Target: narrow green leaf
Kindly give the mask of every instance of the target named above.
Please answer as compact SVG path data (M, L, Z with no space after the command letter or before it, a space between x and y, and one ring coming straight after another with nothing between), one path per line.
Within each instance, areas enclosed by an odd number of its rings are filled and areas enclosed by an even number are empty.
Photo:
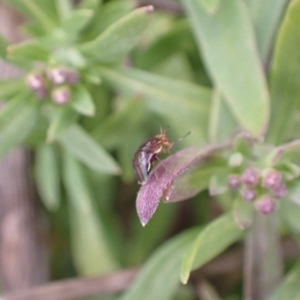
M284 300L282 299L296 300L300 299L300 291L299 287L300 275L300 264L298 263L286 276L283 281L278 287L277 289L272 296L267 299L270 300Z
M100 62L109 63L117 63L126 56L127 53L137 44L150 21L149 16L153 9L152 5L137 9L110 26L93 41L80 45L79 48L84 54L91 57Z
M254 25L258 49L263 62L266 62L267 57L271 49L273 39L277 29L278 24L282 15L286 0L263 0L265 1L257 0L246 0L247 5L248 5L251 18Z
M102 2L101 0L81 0L79 6L80 9L89 9L96 10L97 6L98 8Z
M7 49L7 48L9 44L8 40L1 34L0 35L0 56L2 59L6 59Z
M78 125L71 125L68 129L62 133L58 139L59 141L66 150L67 151L83 163L88 167L98 172L108 173L113 174L117 174L121 171L118 166L111 156L94 140Z
M9 46L7 50L8 52L8 59L22 61L26 61L24 62L31 61L45 61L47 60L49 56L49 52L39 43L35 40L31 40L23 42L16 44Z
M243 230L248 228L252 225L254 218L254 206L252 202L248 202L244 200L243 200L241 196L239 196L234 200L233 207L233 215L236 222L239 227L239 228Z
M72 99L71 104L74 109L81 114L89 116L93 116L95 113L95 106L92 98L88 90L82 85L77 84L72 90Z
M17 116L15 113L21 107L17 106L13 112L14 113L10 112L13 117L0 127L0 157L3 157L11 150L16 146L21 144L38 124L37 125L38 115L38 111L37 106L30 103L28 103L21 111ZM8 117L6 109L6 114L4 118ZM22 103L20 106L24 105Z
M162 246L151 256L142 268L134 282L119 300L151 300L155 299L168 300L172 300L176 292L176 290L179 285L179 278L180 260L184 252L193 240L196 238L199 228L195 228L186 231L178 235Z
M269 112L269 100L267 88L255 41L250 19L247 13L247 8L243 1L236 0L228 1L221 1L217 11L212 15L207 14L198 1L186 0L182 0L190 19L198 44L209 72L215 84L221 91L228 103L230 109L240 124L254 136L258 136L265 133L268 124Z
M146 103L147 108L151 111L167 118L169 125L181 134L189 130L193 133L185 141L186 143L197 144L207 141L207 131L208 115L210 103L211 93L210 89L206 88L187 82L175 80L143 71L133 69L117 70L105 68L101 68L100 72L104 78L110 83L119 91L129 97L136 97L138 94Z
M282 218L284 222L291 231L299 235L300 231L300 205L288 199L284 199L284 200L280 202L280 213Z
M92 18L94 14L92 10L84 9L76 9L78 10L74 10L62 24L62 28L68 33L74 34L75 35L84 29L84 28Z
M211 142L219 142L224 141L231 137L236 131L238 127L238 125L236 121L232 115L232 113L229 109L227 104L218 89L216 89L213 94L209 122L209 136Z
M7 100L11 97L20 92L23 87L25 87L24 80L19 78L15 79L1 80L0 83L0 99L3 100Z
M60 184L60 177L58 156L55 149L52 145L43 145L38 148L36 153L35 168L35 172L37 187L39 191L42 201L48 210L55 211L59 208L60 204L61 195L60 194L61 189Z
M218 8L220 1L221 0L197 0L208 13L213 14Z
M57 10L61 21L65 20L70 17L71 13L72 15L73 4L71 0L55 0L56 8Z
M65 153L63 166L64 168L64 182L70 203L71 240L72 246L72 252L77 269L82 276L94 276L103 274L113 270L116 268L116 263L114 259L106 237L104 225L99 217L93 204L93 200L91 196L91 192L83 169L80 164L67 153Z
M77 115L77 113L69 107L65 106L66 107L58 107L53 113L47 133L47 140L48 142L52 142L54 140L65 130L73 123L75 122Z
M300 95L300 87L296 78L299 78L300 74L300 65L297 63L300 59L300 51L299 53L300 41L299 29L300 27L300 0L294 0L289 2L289 7L283 20L281 26L277 39L273 58L271 66L271 77L270 81L271 99L271 119L268 140L272 143L279 144L289 139L289 134L295 122L296 114L298 110Z
M215 220L209 224L200 232L192 245L185 254L182 261L180 278L183 283L187 283L190 273L194 269L198 268L202 266L210 260L215 257L223 251L229 246L238 240L243 234L243 233L237 226L231 214L227 213L220 217Z
M44 32L50 32L56 27L56 23L58 20L54 4L54 1L44 0L6 0L6 2L14 7L27 16L31 19L35 20L39 23L41 28L43 28Z

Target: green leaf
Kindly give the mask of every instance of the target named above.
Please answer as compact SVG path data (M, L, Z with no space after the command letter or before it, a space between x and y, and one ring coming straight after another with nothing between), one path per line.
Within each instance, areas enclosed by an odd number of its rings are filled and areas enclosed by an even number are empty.
M73 4L71 0L55 0L56 7L61 21L62 21L70 17L71 13L72 15ZM69 33L71 31L70 29Z
M243 234L243 233L237 226L231 214L227 213L220 217L215 220L209 224L200 232L190 248L186 252L184 256L182 261L180 278L183 283L187 283L190 273L193 269L199 268L226 249L229 246L238 240Z
M97 6L98 8L102 2L101 0L81 0L79 6L80 9L89 9L96 10Z
M271 49L272 44L277 28L279 22L285 5L287 0L263 0L265 1L257 0L245 0L249 8L250 16L254 25L258 49L263 62L266 62L267 57Z
M244 200L243 200L241 196L237 196L235 200L234 199L233 210L233 215L236 222L239 227L239 228L243 230L248 228L252 225L254 217L254 205L252 202L248 202Z
M271 99L271 119L268 137L268 139L271 143L278 144L289 139L289 134L295 122L296 114L298 110L300 95L300 87L296 78L299 78L300 74L300 65L297 63L300 59L299 46L300 48L300 37L299 33L300 23L300 0L294 0L289 3L289 7L283 20L281 26L277 39L271 67L271 77L270 81Z
M110 26L94 40L86 43L79 46L79 49L86 55L100 62L107 63L117 63L126 56L129 51L137 44L150 21L149 15L153 8L152 6L147 6L136 10L124 17Z
M229 109L227 104L224 99L220 93L220 91L216 89L213 94L209 122L209 136L211 142L219 142L224 141L233 136L237 129L238 125L236 121L232 115L232 113Z
M129 288L119 300L151 300L155 299L166 300L172 300L176 292L177 287L179 286L179 277L178 277L180 266L180 258L191 242L196 238L199 228L198 228L188 230L173 238L158 249L148 260L139 272L139 276L134 281Z
M81 30L83 30L86 25L87 27L87 25L94 15L93 11L88 9L76 9L78 10L74 10L62 24L62 28L68 33L70 33L74 35L78 34Z
M282 299L296 300L300 299L300 291L299 287L300 275L300 264L298 263L285 277L283 281L278 287L277 289L272 296L267 299L270 300L284 300Z
M55 149L52 145L43 145L38 148L36 153L35 168L35 176L38 189L42 200L44 204L48 210L55 211L59 208L61 196L60 193L61 188L60 185L59 163L58 156Z
M40 27L43 28L44 32L51 32L56 26L58 18L55 7L55 2L47 0L5 0L10 5L11 5L17 9L23 14L36 21L39 23Z
M207 14L198 1L186 0L181 0L189 16L193 30L206 65L215 85L218 87L228 103L229 107L233 114L240 124L254 136L258 136L262 134L266 131L269 117L269 100L267 88L255 41L250 19L247 13L247 8L243 1L236 0L228 1L221 1L217 11L212 15Z
M75 125L70 126L69 129L63 132L58 139L59 141L65 149L67 151L83 163L88 167L98 172L108 173L113 174L117 174L121 171L118 166L111 156L94 140L79 126L74 124Z
M92 98L89 92L83 85L77 84L72 90L72 99L71 104L74 109L81 114L89 116L93 116L95 113L95 106Z
M1 80L0 83L0 99L3 100L7 100L16 94L20 93L22 88L25 87L24 80L19 78L15 79Z
M82 276L94 276L104 274L113 270L116 268L116 263L106 237L104 224L97 214L93 202L90 189L83 169L80 164L67 153L64 154L64 182L70 203L71 240L72 246L72 252L77 269Z
M193 133L183 142L194 144L198 144L207 141L207 129L208 115L210 103L211 93L209 89L187 82L179 81L156 75L143 71L133 69L117 70L105 68L101 67L100 71L104 79L108 81L119 91L129 97L136 97L137 95L145 101L147 108L151 111L167 118L169 125L182 134L190 130Z
M49 56L49 52L39 43L35 40L27 40L29 41L21 42L21 43L9 46L7 50L8 52L8 59L27 62L28 61L47 61L47 60Z
M7 49L7 48L9 44L8 40L1 34L0 35L0 56L2 59L6 59Z
M25 140L33 130L37 124L38 116L38 112L37 105L34 105L28 101L25 106L24 104L28 98L17 103L13 103L4 108L1 112L0 117L0 158L4 157L8 152L18 145L25 141Z
M280 213L283 220L290 230L298 234L300 233L300 207L299 203L296 203L288 199L285 199L280 202Z
M67 106L62 106L64 107L59 107L54 111L52 116L51 119L50 124L47 131L47 142L51 142L57 138L64 130L68 129L69 126L75 122L77 115L77 113L69 107Z
M147 116L147 112L144 103L138 99L122 99L123 105L118 110L111 114L98 126L94 129L93 136L98 140L106 147L113 149L119 148L130 136L136 136L133 133L138 126L145 120ZM134 114L132 113L134 110Z
M197 0L202 6L206 11L206 12L211 14L215 13L216 9L217 10L220 3L220 0Z

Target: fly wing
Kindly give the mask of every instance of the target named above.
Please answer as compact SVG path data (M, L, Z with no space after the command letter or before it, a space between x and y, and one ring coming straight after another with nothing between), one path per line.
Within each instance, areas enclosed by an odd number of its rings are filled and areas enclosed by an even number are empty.
M146 153L142 151L137 151L137 152L134 157L133 162L133 168L137 179L140 184L145 184L148 178L148 177L150 170L149 158L148 158Z

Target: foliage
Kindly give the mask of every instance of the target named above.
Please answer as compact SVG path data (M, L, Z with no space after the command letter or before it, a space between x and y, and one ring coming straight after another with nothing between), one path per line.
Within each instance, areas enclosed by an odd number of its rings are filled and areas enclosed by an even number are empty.
M298 117L299 111L299 87L300 1L262 0L182 0L177 3L183 10L183 15L171 10L161 11L150 6L134 7L131 1L82 0L76 5L70 0L14 0L6 2L26 16L28 22L19 29L29 37L22 43L11 45L0 36L0 57L23 71L24 77L0 82L0 97L6 103L0 114L0 158L18 145L29 147L35 152L35 177L41 200L47 210L56 237L65 225L55 225L53 221L68 212L68 224L73 263L79 275L100 275L124 266L139 265L153 252L130 288L121 295L119 299L174 299L182 287L180 280L186 284L192 270L198 269L224 251L244 239L247 253L251 236L257 237L270 228L256 250L267 244L267 257L258 256L262 278L273 270L276 275L266 279L260 290L271 299L298 298L299 264L288 273L277 288L281 262L269 253L278 251L278 234L284 230L292 239L299 234L300 185ZM150 170L144 169L149 179L140 187L136 202L137 216L133 204L137 189L132 164L133 155L142 143L158 132L159 125L167 127L171 142L191 130L190 135L174 145L174 153L158 162L151 160ZM224 288L223 294L240 297L237 290ZM278 226L268 227L267 223L276 219ZM70 275L71 270L61 271L60 276ZM245 276L243 283L246 287L250 279ZM172 204L159 206L161 200ZM176 232L170 241L163 241ZM193 229L186 229L192 225L199 225ZM153 251L161 243L160 249Z

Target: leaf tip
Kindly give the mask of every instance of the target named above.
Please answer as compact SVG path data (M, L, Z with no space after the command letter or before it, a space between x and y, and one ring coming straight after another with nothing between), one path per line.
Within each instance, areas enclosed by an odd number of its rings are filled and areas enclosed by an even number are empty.
M145 5L144 10L147 14L151 14L153 12L154 8L152 5L148 5L150 6L146 6Z
M189 277L189 275L184 273L181 273L180 276L180 280L182 284L187 284Z

